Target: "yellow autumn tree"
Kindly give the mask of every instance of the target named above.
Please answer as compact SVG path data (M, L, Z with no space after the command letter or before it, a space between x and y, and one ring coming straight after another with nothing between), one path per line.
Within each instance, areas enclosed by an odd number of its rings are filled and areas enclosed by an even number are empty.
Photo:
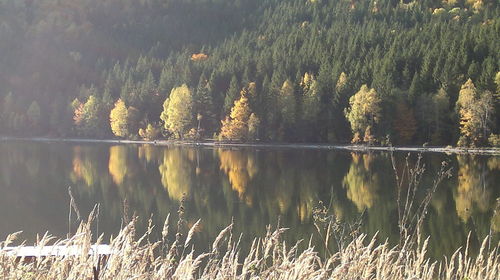
M194 118L193 113L193 98L191 90L187 87L186 83L181 86L172 89L169 98L166 99L163 105L163 111L160 117L164 122L165 129L166 129L172 133L174 138L182 138L187 131L192 127Z
M160 134L160 130L156 127L154 126L150 123L148 123L145 129L141 128L139 129L138 133L140 137L146 140L154 140L158 138Z
M339 77L336 84L335 89L337 92L338 93L339 93L346 88L348 80L348 78L345 72L342 72Z
M375 89L371 89L366 85L362 85L359 91L355 94L349 99L349 106L344 112L347 119L350 124L352 132L356 136L366 132L368 127L374 128L372 127L380 121L381 113L381 100L377 93Z
M125 102L120 99L118 99L110 113L110 123L111 129L114 135L120 137L124 137L128 136L128 110L125 104Z
M249 133L249 126L248 126L250 117L252 114L249 104L248 98L246 96L245 91L242 91L240 99L236 100L232 109L231 110L230 116L225 118L222 122L221 132L220 135L220 139L225 140L244 140L248 139Z
M492 93L488 91L478 91L470 78L466 83L462 85L456 105L460 118L460 132L461 136L458 143L459 146L475 146L484 143L488 137L489 127L491 120L493 117L493 102L494 102Z

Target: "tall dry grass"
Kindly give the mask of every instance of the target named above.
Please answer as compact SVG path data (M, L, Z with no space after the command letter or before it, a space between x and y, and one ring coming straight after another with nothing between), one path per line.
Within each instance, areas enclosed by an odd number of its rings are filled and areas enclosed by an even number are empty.
M220 232L207 252L194 252L192 238L196 231L197 223L185 234L178 232L174 241L170 243L165 241L168 234L168 226L163 227L163 237L161 241L150 242L151 228L141 237L136 234L136 218L126 225L111 242L112 254L105 259L93 254L90 249L92 238L91 227L93 216L87 221L81 224L75 234L70 238L54 242L60 246L78 246L79 254L72 256L54 256L30 260L17 258L14 254L0 251L0 278L5 279L196 279L411 279L465 279L498 280L500 273L500 263L499 244L492 249L487 249L488 237L482 244L479 254L475 258L470 255L467 248L458 251L449 258L438 262L432 261L426 256L427 240L417 242L419 246L400 246L392 247L385 243L379 244L375 237L369 240L365 234L359 234L337 252L323 259L311 244L304 250L298 250L298 244L287 245L281 238L286 229L280 228L273 230L269 227L265 236L254 240L249 252L241 257L239 238L233 237L232 224ZM54 240L47 235L37 240L37 246L42 247ZM1 248L12 244L16 237L15 233L0 243Z

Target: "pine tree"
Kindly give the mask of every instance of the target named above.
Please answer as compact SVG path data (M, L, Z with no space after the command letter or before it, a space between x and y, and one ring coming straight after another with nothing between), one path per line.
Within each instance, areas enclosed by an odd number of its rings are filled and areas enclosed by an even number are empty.
M226 93L224 101L224 112L229 112L232 106L238 95L239 91L239 83L235 75L233 75L230 82L229 87Z
M279 93L278 100L278 108L279 106L283 124L286 126L290 126L294 124L296 120L296 104L294 87L291 81L287 79L283 84Z
M260 120L255 114L256 113L252 113L249 118L248 123L248 140L252 140L253 141L258 139L259 138Z
M397 104L396 109L396 117L393 123L393 127L397 133L397 144L406 144L410 143L414 136L416 132L417 128L417 122L416 122L413 110L403 101Z
M37 128L40 123L41 115L41 111L40 107L36 101L33 101L29 107L26 113L29 122L32 127L33 128Z
M158 86L158 88L161 94L168 94L173 86L174 82L173 81L173 77L172 70L166 66L162 69Z
M196 92L194 103L195 111L197 115L201 116L199 123L199 129L203 131L205 135L211 135L214 129L215 123L215 116L213 103L211 86L210 85L204 74L201 74L200 78Z
M90 95L87 100L84 104L80 103L76 98L72 104L75 109L74 114L74 119L77 130L80 135L88 137L103 137L106 133L106 129L103 122L101 121L102 109L102 105L100 100L93 95Z
M311 80L308 85L303 87L304 93L302 100L302 107L303 114L302 118L309 124L313 124L318 121L319 114L321 109L321 102L318 90L318 85L315 80Z
M11 116L13 112L14 106L14 98L12 92L10 92L3 98L2 110L0 113L0 123L3 123L4 127L9 128L11 127L10 122Z
M450 105L449 97L446 91L442 88L432 97L433 107L433 115L434 119L433 132L431 138L432 144L438 144L442 145L446 136L447 132L446 127L450 117L449 109Z

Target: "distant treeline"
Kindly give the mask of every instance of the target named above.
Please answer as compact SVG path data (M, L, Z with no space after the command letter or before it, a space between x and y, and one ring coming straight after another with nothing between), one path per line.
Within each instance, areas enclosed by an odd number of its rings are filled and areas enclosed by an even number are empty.
M283 0L39 0L0 0L0 134L24 136L93 137L202 139L215 137L220 140L355 143L457 145L472 146L499 145L500 119L500 6L497 0L402 1L388 0L371 1Z

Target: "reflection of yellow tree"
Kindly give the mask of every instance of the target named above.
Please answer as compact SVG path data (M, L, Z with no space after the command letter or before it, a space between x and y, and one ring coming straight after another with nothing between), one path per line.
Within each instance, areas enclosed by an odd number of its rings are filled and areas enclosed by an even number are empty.
M95 184L95 180L98 176L97 171L92 161L88 159L83 156L84 153L81 146L75 146L73 149L73 162L72 160L73 169L70 175L72 182L75 183L80 179L84 181L87 186L92 186Z
M114 183L120 186L123 182L128 170L127 161L127 146L117 145L119 146L111 146L109 150L109 164L108 166L109 172L112 177Z
M469 156L457 156L458 164L458 184L457 189L454 193L455 204L458 216L465 222L469 219L473 212L477 210L484 213L490 208L490 195L491 190L487 188L483 188L484 181L481 167L482 162Z
M497 209L494 213L491 223L491 227L494 232L500 233L500 209ZM500 208L499 206L498 208Z
M379 179L377 175L370 171L370 167L372 160L372 156L368 154L363 155L362 159L359 154L352 154L353 159L349 171L344 178L343 183L344 187L347 188L347 196L356 206L359 211L372 207L378 198L377 190L378 192Z
M190 151L185 150L178 148L164 150L163 162L159 167L159 171L161 175L162 184L167 190L170 198L179 201L181 201L184 195L189 196L192 183L192 179L194 166L191 160Z
M29 175L32 177L34 177L38 175L40 165L40 161L39 157L32 157L27 159L25 164Z
M243 151L227 150L223 150L219 150L220 165L220 169L226 173L231 184L232 189L236 191L240 199L244 201L249 205L253 205L253 197L247 190L249 182L257 172L257 167L252 155Z
M139 159L145 159L148 163L155 159L155 147L151 145L147 144L146 144L138 147L138 155Z
M500 170L500 157L496 156L492 156L488 161L488 167L491 171L496 170Z
M312 216L314 205L317 200L313 188L314 186L318 186L317 177L309 172L303 172L301 177L299 179L300 183L299 190L299 195L297 207L297 211L300 221L304 223L309 221ZM286 193L291 193L290 191Z
M272 190L273 190L273 194L270 195L266 198L272 198L268 200L270 208L274 208L277 204L280 214L285 214L290 207L292 203L292 199L294 184L294 175L296 172L288 166L286 167L287 169L283 169L281 173L280 177L275 186Z

